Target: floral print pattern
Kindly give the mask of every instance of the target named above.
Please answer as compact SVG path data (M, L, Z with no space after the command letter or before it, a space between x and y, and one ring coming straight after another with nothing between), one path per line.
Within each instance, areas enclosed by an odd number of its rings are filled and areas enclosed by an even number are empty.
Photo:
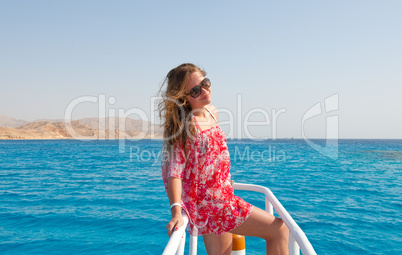
M167 195L167 181L169 177L174 177L182 179L182 206L188 216L190 224L187 229L191 235L202 235L210 233L221 235L235 228L245 221L250 214L252 209L252 205L235 195L230 182L230 157L225 134L218 125L209 129L201 131L197 134L194 140L189 139L186 144L188 160L183 150L183 145L178 144L173 149L173 153L171 157L165 157L162 163L162 175L165 186L165 190ZM197 228L197 232L193 231Z

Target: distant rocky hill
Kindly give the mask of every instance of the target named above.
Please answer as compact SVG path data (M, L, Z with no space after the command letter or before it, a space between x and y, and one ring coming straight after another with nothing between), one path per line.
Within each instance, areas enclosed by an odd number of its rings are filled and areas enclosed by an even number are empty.
M0 116L0 127L18 127L24 125L28 123L28 121L16 119L1 115Z
M77 120L67 124L59 120L43 120L30 122L17 120L7 117L1 116L0 121L0 139L75 139L121 139L125 138L130 139L161 139L163 134L162 128L158 125L156 125L151 122L139 120L135 120L130 118L123 119L113 118L100 119L96 118L88 118ZM119 123L123 125L120 129L119 127ZM17 127L17 123L23 124Z

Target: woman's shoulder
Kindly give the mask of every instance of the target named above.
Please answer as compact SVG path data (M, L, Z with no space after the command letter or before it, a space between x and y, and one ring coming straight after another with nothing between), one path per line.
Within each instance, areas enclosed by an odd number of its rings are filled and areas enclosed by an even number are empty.
M206 105L207 108L213 113L217 120L218 120L218 110L215 106L211 105Z

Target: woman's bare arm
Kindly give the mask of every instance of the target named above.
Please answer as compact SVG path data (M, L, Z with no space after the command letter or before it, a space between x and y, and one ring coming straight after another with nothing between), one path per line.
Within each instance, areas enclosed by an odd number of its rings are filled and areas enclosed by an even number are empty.
M182 184L182 180L178 178L173 177L169 177L171 178L168 178L168 196L170 204L170 205L174 203L181 203ZM181 207L177 206L175 206L171 209L172 215L172 217L176 215L177 214L181 215Z
M169 178L168 179L168 196L170 204L177 203L181 203L182 187L182 180L178 178L171 177ZM179 206L174 206L171 210L171 214L172 218L168 224L167 223L167 227L169 237L175 229L181 227L183 224L182 213L182 208Z

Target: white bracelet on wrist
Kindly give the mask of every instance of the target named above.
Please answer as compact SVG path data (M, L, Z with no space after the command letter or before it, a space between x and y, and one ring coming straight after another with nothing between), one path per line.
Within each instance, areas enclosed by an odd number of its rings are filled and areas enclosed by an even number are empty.
M179 206L182 207L180 203L173 203L172 205L171 203L170 210L175 206Z

